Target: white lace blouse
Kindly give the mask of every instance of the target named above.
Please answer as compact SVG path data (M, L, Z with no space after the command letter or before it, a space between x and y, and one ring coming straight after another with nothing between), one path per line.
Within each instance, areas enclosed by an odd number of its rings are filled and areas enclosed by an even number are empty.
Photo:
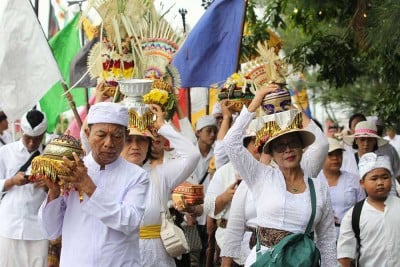
M150 180L149 188L146 199L146 206L141 224L141 226L156 225L162 223L160 214L161 208L160 198L165 210L167 209L167 203L170 198L172 190L186 179L193 171L196 167L197 163L200 158L200 154L197 148L188 140L182 135L174 130L170 124L165 124L159 129L159 133L168 139L174 149L170 155L170 159L163 162L163 164L157 166L153 171L157 178L153 177L149 174ZM160 267L175 266L174 260L167 253L160 238L153 239L140 239L139 241L141 256L141 262L142 266L158 266ZM144 166L148 172L152 171L148 164Z
M228 223L225 233L225 239L227 240L221 248L221 256L232 257L238 264L243 265L250 252L249 243L251 232L245 231L247 227L257 228L256 219L257 215L256 213L254 201L251 193L248 188L247 184L243 181L237 189L233 198L232 201ZM328 151L328 144L327 139L319 127L311 120L305 129L312 132L316 137L315 142L306 149L302 157L301 164L305 177L314 177L316 174L321 169Z
M224 142L225 149L234 167L239 173L248 186L253 195L254 200L256 204L257 220L257 226L286 230L296 233L300 233L305 231L309 217L311 213L311 203L307 201L300 201L293 203L288 199L285 182L282 172L279 170L263 164L256 160L243 146L241 142L244 128L245 130L255 114L249 112L245 106L236 121L225 137ZM322 266L336 266L336 237L334 225L332 206L330 200L328 186L323 182L317 179L313 179L314 184L317 197L317 205L316 214L313 227L316 243L321 253ZM304 193L304 199L310 199L310 194L308 189ZM293 212L294 209L303 211L301 213ZM305 183L308 187L307 178L305 175Z

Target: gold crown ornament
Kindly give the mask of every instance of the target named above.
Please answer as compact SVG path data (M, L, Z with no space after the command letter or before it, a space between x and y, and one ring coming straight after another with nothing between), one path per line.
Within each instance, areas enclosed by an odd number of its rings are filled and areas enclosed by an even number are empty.
M69 175L60 167L64 164L63 157L66 157L71 160L74 160L73 153L76 153L81 159L85 153L81 147L81 141L69 135L63 135L53 139L45 148L42 155L36 157L32 160L31 169L31 173L29 178L32 182L43 179L50 179L54 183L60 185L61 190L61 194L67 195L70 190L75 190L71 184L64 181L58 176L63 175ZM82 194L79 195L82 201Z
M314 134L308 131L303 129L302 114L301 112L297 110L293 109L281 112L263 116L258 119L257 125L261 125L261 128L257 128L255 146L259 146L264 143L264 151L270 151L270 145L272 141L286 134L293 133L298 133L301 137L303 146L306 147L314 142L315 138Z

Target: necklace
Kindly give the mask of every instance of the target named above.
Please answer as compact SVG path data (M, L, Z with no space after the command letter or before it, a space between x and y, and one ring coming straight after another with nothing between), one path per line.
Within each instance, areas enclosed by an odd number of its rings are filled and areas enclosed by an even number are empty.
M295 193L296 193L300 190L296 187L293 187L291 191Z
M294 193L298 193L300 190L302 186L301 182L300 184L292 183L294 184L291 184L287 183L287 190L290 192Z

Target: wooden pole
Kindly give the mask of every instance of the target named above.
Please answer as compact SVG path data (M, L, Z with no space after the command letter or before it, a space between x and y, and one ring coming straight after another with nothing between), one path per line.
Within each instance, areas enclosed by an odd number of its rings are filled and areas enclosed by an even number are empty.
M186 91L187 89L187 100L186 98L187 104L187 116L190 122L192 121L191 106L191 98L190 94L191 88L187 88Z
M72 94L68 91L68 88L65 82L63 81L61 81L62 86L64 90L66 97L71 108L73 112L75 118L80 129L82 125L82 121L76 108L76 105L74 101L73 100Z

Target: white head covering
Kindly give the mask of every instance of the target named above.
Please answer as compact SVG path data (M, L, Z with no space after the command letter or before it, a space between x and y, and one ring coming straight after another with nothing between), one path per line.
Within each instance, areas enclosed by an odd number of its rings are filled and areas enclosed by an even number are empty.
M199 130L203 129L205 127L209 126L213 126L217 127L216 119L214 117L207 115L204 116L200 118L199 119L196 124L196 131Z
M213 105L212 114L214 116L217 114L221 114L222 112L221 107L219 102L216 102L214 106Z
M25 134L33 137L38 136L39 136L45 133L47 129L47 122L46 115L38 110L31 110L26 113L25 113L21 119L20 125L23 132ZM37 112L42 114L43 115L43 119L41 123L35 127L33 129L27 118L27 115L32 113L33 112Z
M389 174L393 175L390 161L388 157L383 155L378 155L372 152L363 155L360 159L359 164L358 163L359 169L360 179L361 179L368 173L373 170L378 168L382 168L386 169L391 173Z
M108 102L101 102L96 104L91 107L87 116L87 124L105 123L116 124L121 125L127 127L128 123L128 112L127 108L118 103Z
M333 138L328 138L329 147L328 152L328 153L332 152L336 150L344 150L344 147L343 146L337 139Z

